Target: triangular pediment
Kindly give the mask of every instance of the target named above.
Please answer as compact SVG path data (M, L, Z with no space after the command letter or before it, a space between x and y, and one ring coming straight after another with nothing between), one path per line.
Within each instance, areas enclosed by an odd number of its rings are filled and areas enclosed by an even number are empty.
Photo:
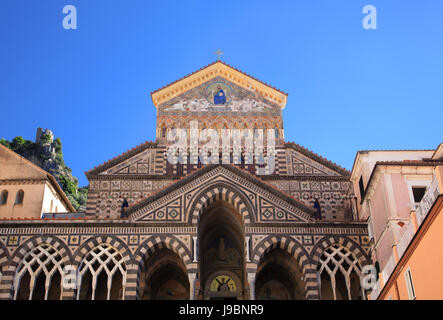
M249 75L221 61L217 61L183 78L156 91L151 93L152 101L157 108L165 105L172 100L195 88L202 86L203 84L216 78L222 83L234 85L245 90L245 92L249 92L258 95L270 104L277 105L281 108L285 107L287 99L287 94ZM198 98L206 98L211 91L206 91ZM203 93L200 89L199 93Z
M239 114L238 115L249 113L273 115L278 116L281 112L281 107L276 103L267 99L260 94L252 90L246 89L228 80L221 76L217 76L209 80L194 88L190 89L158 106L158 115L178 114L191 112L196 113L203 113L212 112L223 113L225 112L231 115Z
M152 142L146 142L110 160L87 172L86 173L87 176L96 175L108 175L121 174L130 176L139 174L146 175L152 175L157 174L155 171L155 157L157 144Z
M197 206L202 203L201 197L207 198L210 193L218 197L217 192L225 192L227 199L233 200L236 196L235 204L242 202L252 221L265 223L274 222L307 222L312 220L313 211L292 197L276 189L257 178L242 170L230 165L209 165L172 184L158 193L131 206L127 211L130 220L138 222L165 222L192 223L191 217Z
M286 143L286 152L288 168L288 175L293 175L325 176L349 176L350 172L334 163L295 143Z
M4 146L0 144L0 179L9 180L19 180L23 179L32 180L45 180L49 174L32 162L21 156L15 152Z

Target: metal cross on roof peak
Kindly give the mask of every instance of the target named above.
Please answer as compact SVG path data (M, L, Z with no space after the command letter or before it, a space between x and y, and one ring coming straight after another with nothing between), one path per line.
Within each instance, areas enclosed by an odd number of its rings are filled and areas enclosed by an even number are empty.
M223 54L225 54L219 50L221 49L219 49L214 53L218 55L218 56L217 60L220 60L220 55Z

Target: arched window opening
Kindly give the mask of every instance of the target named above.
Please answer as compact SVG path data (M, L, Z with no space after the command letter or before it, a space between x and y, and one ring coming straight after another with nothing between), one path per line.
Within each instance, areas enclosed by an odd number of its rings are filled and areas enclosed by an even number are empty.
M255 297L259 300L305 300L305 285L303 281L303 274L296 260L284 250L280 248L275 248L266 253L260 262L257 272L255 283Z
M15 204L16 205L18 205L23 204L24 196L24 192L23 190L19 190L16 195Z
M107 244L101 244L89 252L82 261L79 268L79 274L77 288L81 288L77 292L77 300L87 299L94 300L107 300L114 299L119 300L123 299L126 282L126 266L122 256L117 249Z
M8 191L7 190L3 190L0 197L0 205L4 205L7 204L8 195Z
M185 300L190 298L190 285L186 268L180 257L174 252L167 248L156 248L156 252L145 261L143 273L141 273L140 294L143 300Z
M319 280L321 298L325 300L355 300L364 299L364 293L360 285L360 277L362 268L357 258L347 249L341 245L335 244L325 250L320 259L317 269Z
M61 286L61 278L63 274L63 264L61 254L53 247L47 244L42 244L35 248L25 256L17 270L14 281L14 300L47 300L49 299L60 300L62 291Z
M245 262L244 229L242 219L240 215L232 205L223 201L214 201L205 211L200 217L199 224L198 255L201 262L200 269L200 285L202 290L199 294L199 298L208 299L231 299L246 298L243 288L245 277Z

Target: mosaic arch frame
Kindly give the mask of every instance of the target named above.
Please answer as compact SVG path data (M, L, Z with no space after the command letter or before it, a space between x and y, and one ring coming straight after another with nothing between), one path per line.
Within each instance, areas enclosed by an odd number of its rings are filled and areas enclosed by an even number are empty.
M326 235L316 243L311 252L310 258L312 262L316 267L320 257L326 249L335 244L339 244L351 251L360 262L361 266L363 267L366 265L370 264L370 259L358 243L346 236L334 236Z
M26 271L21 269L24 262L28 255L37 250L42 249L41 254L47 254L51 255L46 248L42 247L47 246L55 250L55 255L59 255L61 259L58 261L53 261L59 272L61 277L61 281L63 281L63 273L61 267L69 264L72 260L72 256L67 246L62 240L55 236L43 235L45 236L35 236L27 240L15 250L10 259L10 263L8 267L5 271L5 276L9 275L11 280L3 282L10 285L9 299L15 299L17 294L20 283L19 282ZM53 274L57 271L51 267L51 272L48 270L44 271L46 276L50 276L49 282L51 282ZM25 263L29 268L30 263L39 262L39 257L34 257ZM40 266L36 275L34 270L32 276L31 273L32 269L29 271L31 278L38 276L42 269L46 268ZM61 300L63 297L68 290L61 290ZM17 280L17 272L23 271L20 276L20 279ZM45 290L45 296L47 295L46 288Z
M334 278L339 269L345 279L349 299L350 290L349 277L353 269L360 278L362 270L365 266L370 264L370 260L361 247L353 240L345 236L325 236L317 242L312 251L311 256L312 263L315 268L315 272L319 274L326 271L331 278L332 282L332 275ZM318 298L320 298L320 284L317 279L317 284ZM327 265L330 261L336 266L333 270ZM342 266L343 262L347 262L348 268ZM340 260L334 259L337 254ZM321 264L320 269L318 273L319 263ZM334 295L335 298L335 289L333 289ZM343 249L348 253L343 253ZM328 250L332 250L332 252L328 252ZM326 259L322 258L326 255Z
M254 272L256 276L258 266L267 253L276 248L280 248L284 250L294 257L303 274L303 279L305 286L306 299L315 299L317 295L317 280L311 264L308 252L304 248L297 240L290 236L270 235L264 239L253 249L251 262L254 264L254 270L248 267L248 273Z
M139 246L134 255L135 259L135 263L137 267L136 272L136 282L131 282L132 286L131 295L128 299L139 299L140 278L145 262L154 254L159 250L166 248L174 252L182 261L188 273L192 272L196 272L196 268L195 268L191 258L192 256L186 245L179 239L173 236L156 236L154 235L145 240Z
M219 200L224 201L232 205L237 211L241 215L244 225L254 223L254 208L247 196L239 189L229 183L217 181L207 186L201 191L198 192L194 197L189 213L188 222L195 224L198 224L202 213L213 203Z
M73 265L77 272L81 273L82 265L83 260L88 257L88 256L93 250L102 245L106 245L116 250L122 256L121 263L124 263L126 269L124 274L122 273L123 299L125 300L128 293L128 280L134 272L134 260L130 250L126 244L120 239L114 236L97 236L99 237L92 236L76 250L73 256L74 258ZM81 288L81 282L83 275L77 278L77 290L73 290L72 295L72 299L78 299ZM93 271L89 269L91 273L99 274L102 269L98 269ZM115 269L114 272L107 273L108 279L110 274L114 275Z

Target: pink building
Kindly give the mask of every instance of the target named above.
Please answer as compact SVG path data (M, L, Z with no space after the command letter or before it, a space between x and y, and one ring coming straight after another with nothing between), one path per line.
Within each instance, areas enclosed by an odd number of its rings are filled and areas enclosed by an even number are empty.
M406 150L384 151L380 150L366 151L359 151L356 156L351 175L351 179L356 193L359 218L368 222L368 226L372 255L372 260L379 273L379 277L377 287L371 295L372 300L376 297L388 280L403 254L408 247L418 228L425 218L432 204L428 201L435 201L437 196L441 193L441 176L443 161L443 143L435 150Z

